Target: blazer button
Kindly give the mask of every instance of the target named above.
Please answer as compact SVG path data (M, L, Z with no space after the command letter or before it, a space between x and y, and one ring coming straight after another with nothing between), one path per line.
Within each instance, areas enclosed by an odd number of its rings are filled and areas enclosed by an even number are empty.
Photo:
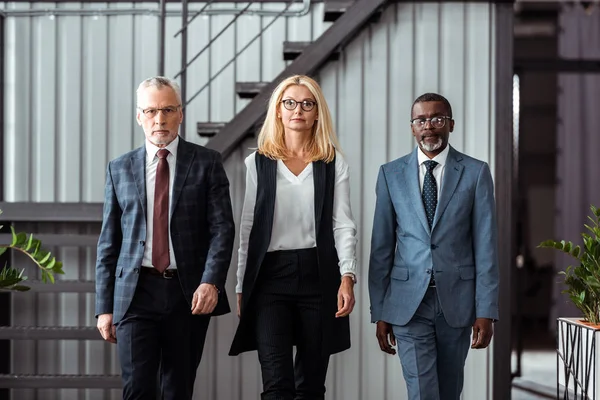
M430 248L433 250L437 249L439 247L437 245L433 244L431 244Z
M426 272L427 274L431 274L432 272L432 270L431 269L427 269Z
M139 242L141 246L145 246L145 240L144 242L143 240Z
M134 270L132 270L136 273L139 273L139 269L138 268L134 268Z

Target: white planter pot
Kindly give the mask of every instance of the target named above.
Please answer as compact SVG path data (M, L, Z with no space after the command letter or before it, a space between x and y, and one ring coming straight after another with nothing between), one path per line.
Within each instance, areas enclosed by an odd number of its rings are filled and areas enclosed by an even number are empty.
M558 383L571 393L569 398L585 399L586 397L592 400L600 400L600 361L600 327L591 326L582 322L580 318L557 318L557 325L558 336L557 347Z

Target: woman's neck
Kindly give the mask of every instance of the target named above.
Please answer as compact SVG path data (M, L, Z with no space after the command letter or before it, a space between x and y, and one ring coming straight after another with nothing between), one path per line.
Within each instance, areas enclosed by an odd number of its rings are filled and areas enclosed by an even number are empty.
M304 158L303 156L309 152L308 146L311 140L311 132L301 132L293 131L291 132L285 132L285 142L287 150L290 156L298 158Z

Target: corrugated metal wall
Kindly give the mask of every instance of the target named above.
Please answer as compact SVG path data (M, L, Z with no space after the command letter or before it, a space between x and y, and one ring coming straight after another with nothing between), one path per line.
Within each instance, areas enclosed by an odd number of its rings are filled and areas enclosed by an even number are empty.
M415 147L408 123L412 99L425 91L438 91L452 102L456 126L450 142L459 150L494 164L494 99L495 43L494 5L485 4L399 4L388 6L381 20L361 33L343 52L340 60L326 65L320 76L345 153L351 165L352 206L359 228L360 283L355 287L358 301L352 319L353 348L333 358L328 377L328 399L356 400L406 398L398 359L380 353L374 335L374 326L370 324L366 277L375 194L374 187L379 165L411 151ZM6 201L103 201L104 167L109 160L141 144L144 136L134 120L134 88L140 80L156 72L156 18L147 16L91 17L44 17L7 19L5 155ZM202 143L195 135L196 121L226 121L246 104L234 96L234 81L267 80L274 78L285 65L281 55L282 41L314 39L328 26L322 22L322 4L315 4L310 15L297 19L281 19L186 110L187 139ZM258 400L261 380L255 352L233 358L226 356L238 318L233 314L213 320L196 385L196 399ZM119 373L112 346L94 342L82 344L67 342L15 342L13 364L17 372L60 373ZM13 318L16 325L94 325L92 295L23 295L13 305ZM190 96L270 19L265 17L241 17L196 64L188 75ZM491 350L470 353L467 364L464 400L486 399L491 389ZM235 214L239 222L244 188L244 158L255 143L251 138L226 161ZM93 279L94 249L69 249L60 250L69 279ZM115 390L111 397L102 391L53 390L15 391L15 399L91 399L120 398ZM190 57L231 20L232 16L212 16L191 25ZM179 68L179 41L168 40L166 74L172 77ZM231 304L235 305L234 294L236 253L228 281ZM166 31L170 36L180 27L180 18L170 17ZM262 8L281 9L282 4L269 4ZM61 6L79 8L79 2ZM10 3L6 7L28 7Z
M50 12L40 17L9 17L6 21L6 69L4 141L5 201L102 202L104 171L109 160L144 143L143 131L135 123L135 89L140 81L158 73L158 17L149 15L97 16L59 16ZM280 18L186 108L186 138L199 144L207 141L196 135L196 122L226 122L248 102L235 96L235 81L267 81L273 79L285 66L282 53L284 40L313 40L331 24L323 22L323 3L313 5L310 13L302 17ZM51 341L15 341L13 348L13 373L67 373L98 374L119 372L114 347L99 342ZM13 325L68 326L95 325L93 295L63 294L16 294L12 309ZM196 388L199 399L235 399L242 387L230 383L239 380L238 360L226 356L235 320L222 318L213 322ZM272 22L273 16L240 16L188 70L188 98L204 85L265 27ZM234 18L233 14L198 17L189 27L188 58L192 58ZM94 279L95 249L62 248L56 250L65 264L66 279ZM166 22L165 75L173 77L181 68L181 36L172 38L181 26L181 16L169 16ZM101 390L14 390L13 399L104 399L107 394ZM157 9L157 3L73 3L60 3L60 9L133 9ZM232 156L227 166L232 182L232 195L239 216L243 192L243 179L239 180L243 163ZM52 9L55 4L6 2L2 5L8 10ZM252 4L251 10L282 11L286 3ZM247 3L216 3L207 9L243 9ZM190 4L190 16L206 4ZM72 226L55 226L40 229L73 230ZM288 11L301 10L302 2L296 2ZM38 230L35 226L19 225L20 230ZM179 4L168 4L168 11L178 11ZM113 391L112 398L119 398L119 391ZM236 275L232 270L230 284Z
M366 30L346 48L340 61L328 65L320 74L325 93L333 112L342 147L350 163L352 206L359 230L358 255L361 281L356 287L358 303L352 316L353 347L347 352L335 357L329 376L330 399L406 399L400 364L397 357L386 356L379 349L374 334L374 325L370 324L368 292L366 281L375 198L375 184L379 166L412 151L415 146L409 123L412 102L418 95L430 91L438 92L446 96L452 104L456 125L449 142L460 151L489 162L494 171L494 97L495 41L494 4L414 4L398 3L388 8L381 21ZM491 350L471 352L467 362L463 399L485 400L491 388Z
M593 216L589 205L600 206L600 189L597 184L597 176L595 172L600 164L596 154L600 146L600 138L597 133L597 127L600 122L600 115L596 112L594 106L599 101L600 77L594 73L572 72L574 73L558 73L558 107L557 144L556 184L554 188L556 199L556 207L554 215L555 228L553 233L545 236L565 240L572 241L578 245L584 245L580 233L585 231L584 224L589 224L588 216ZM573 60L596 60L600 54L600 16L597 12L589 13L583 7L563 4L559 13L558 57ZM561 317L577 317L583 315L562 291L568 287L562 283L562 279L556 279L554 283L552 308L550 321L551 329L555 329L555 319ZM570 256L557 252L549 255L554 258L553 262L556 273L563 271L574 262Z

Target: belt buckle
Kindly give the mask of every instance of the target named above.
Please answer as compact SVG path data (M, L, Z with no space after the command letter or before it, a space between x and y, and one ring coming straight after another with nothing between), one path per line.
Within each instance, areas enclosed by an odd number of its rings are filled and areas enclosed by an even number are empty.
M164 279L173 279L173 276L167 274L168 270L164 270L166 271L163 271L162 275Z

